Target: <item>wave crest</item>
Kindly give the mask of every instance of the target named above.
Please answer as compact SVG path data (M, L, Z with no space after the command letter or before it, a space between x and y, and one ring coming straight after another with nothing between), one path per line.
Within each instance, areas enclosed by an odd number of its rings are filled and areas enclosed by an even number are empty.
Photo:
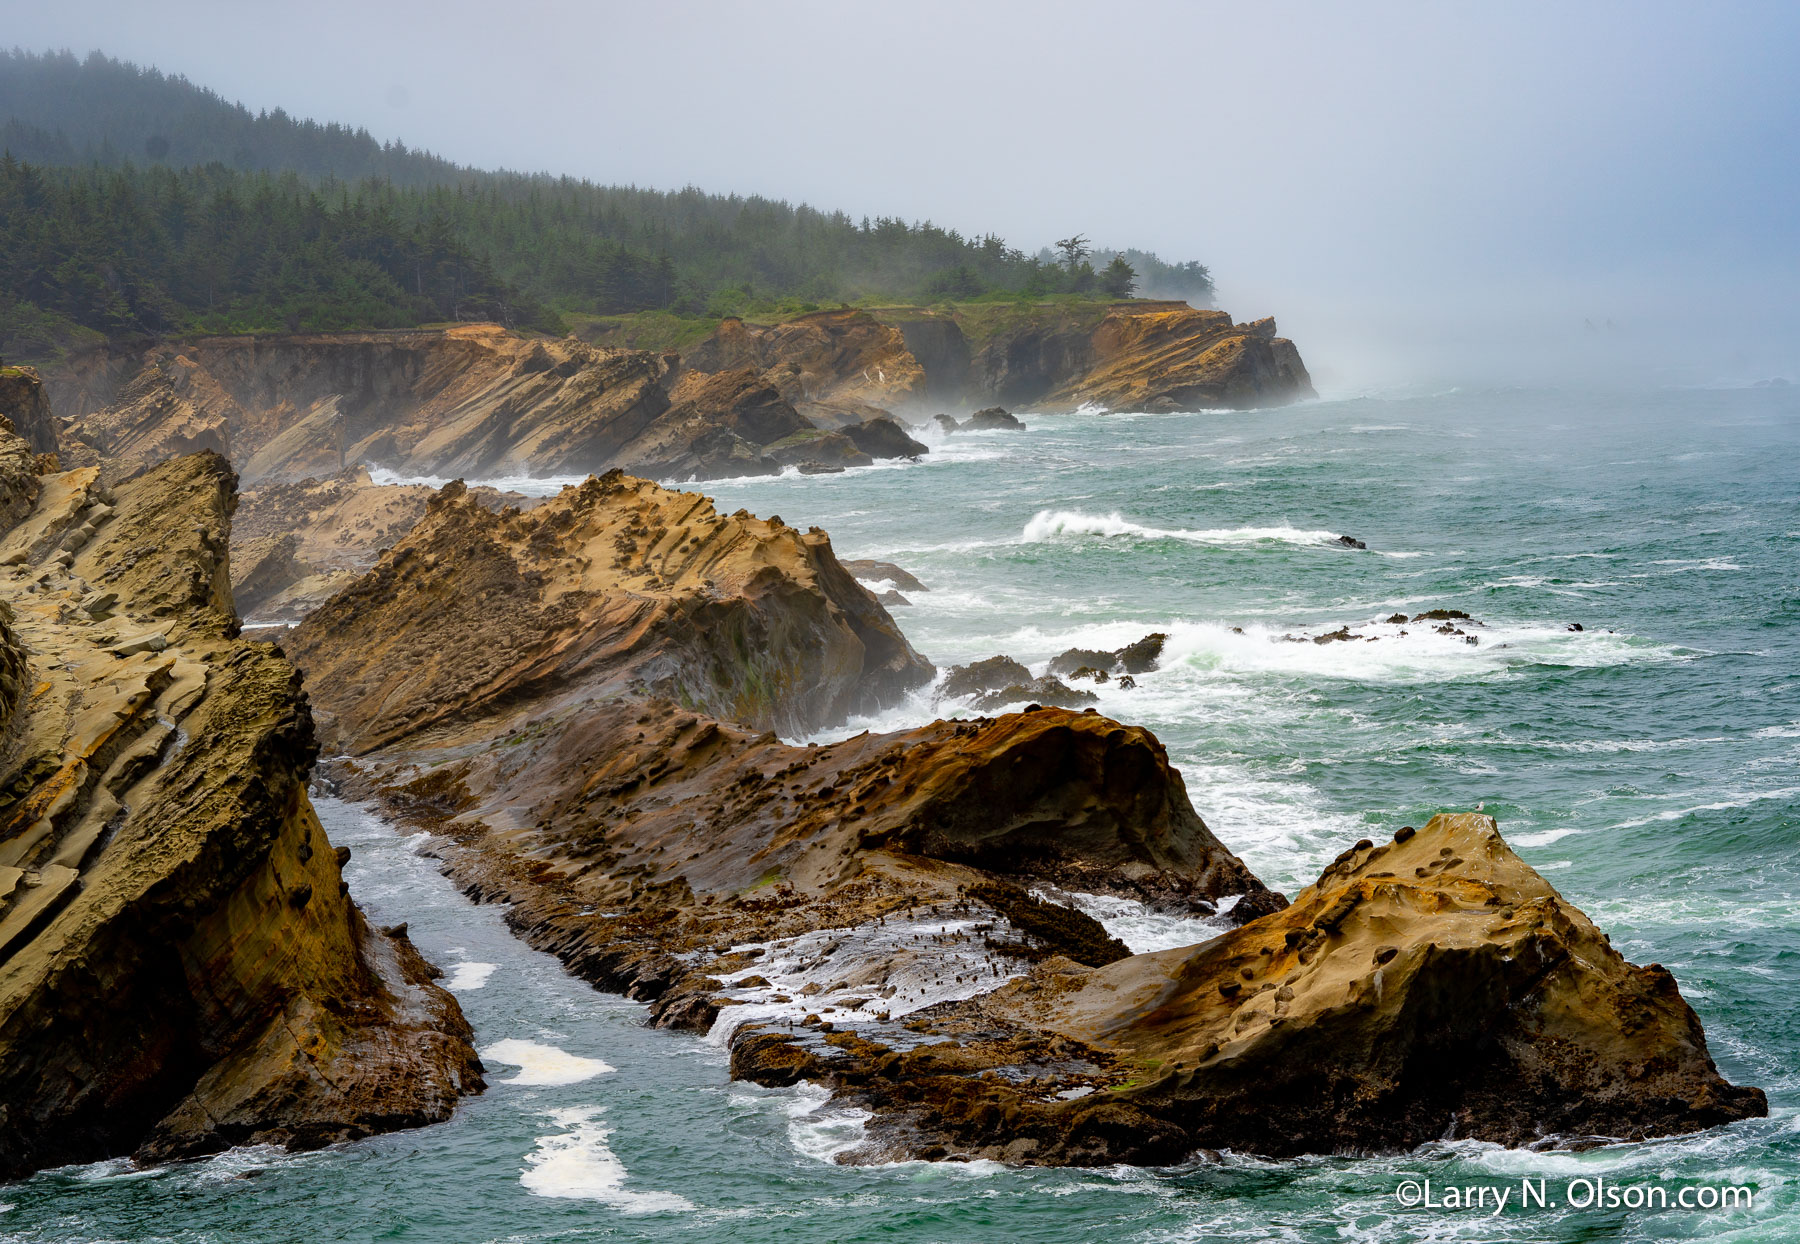
M1271 542L1317 546L1339 544L1339 534L1325 530L1302 530L1290 526L1242 527L1193 530L1157 528L1127 520L1118 511L1102 516L1073 511L1044 510L1035 515L1026 525L1022 534L1023 543L1039 543L1058 538L1089 536L1147 539L1173 539L1206 544L1243 545Z

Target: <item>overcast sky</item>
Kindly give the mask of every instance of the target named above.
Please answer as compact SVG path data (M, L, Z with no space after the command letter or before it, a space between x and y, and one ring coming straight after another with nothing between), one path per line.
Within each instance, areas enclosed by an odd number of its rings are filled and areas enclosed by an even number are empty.
M1221 304L1242 318L1274 313L1327 383L1341 386L1628 363L1687 380L1800 373L1800 4L1415 4L979 3L429 3L0 2L0 38L29 49L96 50L184 75L248 106L354 123L464 163L576 174L597 180L761 193L861 213L923 218L1032 249L1073 232L1212 266Z

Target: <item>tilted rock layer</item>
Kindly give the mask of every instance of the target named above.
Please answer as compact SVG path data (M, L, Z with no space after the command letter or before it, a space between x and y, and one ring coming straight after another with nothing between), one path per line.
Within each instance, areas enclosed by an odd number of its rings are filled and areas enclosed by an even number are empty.
M1280 405L1316 395L1294 343L1278 336L1272 318L1238 325L1224 312L1163 301L1007 309L994 324L984 319L999 309L942 311L905 308L823 312L765 328L728 318L715 335L686 353L683 366L703 372L746 367L763 369L763 376L817 423L837 407L866 414L874 406L920 414L958 404L970 409L993 402L1043 411L1067 411L1091 403L1122 411L1183 411Z
M294 669L272 648L238 639L225 557L234 480L225 460L206 452L169 461L110 491L91 467L9 484L33 495L0 542L0 704L0 1176L134 1152L149 1159L194 1155L253 1141L307 1147L446 1118L460 1097L483 1087L467 1022L407 941L372 931L346 893L335 853L311 809L304 784L316 752L309 710ZM22 443L0 435L0 470L13 470Z
M898 1055L849 1042L831 1057L786 1052L779 1033L744 1049L743 1071L779 1082L797 1062L880 1112L869 1157L919 1150L1037 1162L1170 1162L1204 1147L1286 1156L1309 1152L1393 1151L1448 1137L1484 1139L1509 1146L1677 1134L1767 1113L1762 1091L1729 1085L1716 1071L1698 1021L1665 969L1627 964L1594 926L1506 847L1490 817L1446 814L1391 844L1358 843L1288 906L1198 946L1125 958L1089 971L1061 963L974 1000L929 1013L932 1030L952 1040ZM1018 1075L1019 1052L1046 1034L1109 1059L1104 1093L1067 1102L1053 1099L1069 1080L1053 1064L1037 1076ZM983 1079L983 1070L1012 1067L1002 1082Z
M411 476L482 478L579 474L617 468L666 480L706 479L776 473L785 465L850 466L927 449L880 422L891 409L922 417L945 402L1022 404L1055 411L1095 401L1118 409L1177 410L1276 405L1313 394L1294 344L1276 336L1272 320L1237 326L1224 313L1160 303L1125 303L1110 307L1019 309L1000 327L978 328L969 316L908 309L827 311L766 327L731 318L684 356L525 337L490 324L428 330L221 337L93 350L56 367L46 383L59 420L52 421L30 369L0 369L0 406L38 453L59 450L68 464L98 466L113 481L174 455L211 450L229 458L247 484L332 477L361 463ZM851 443L808 443L843 428Z
M420 521L437 489L426 484L375 484L366 470L357 466L330 478L266 484L241 494L232 525L231 565L234 597L245 620L295 622L370 569L383 551L397 543ZM467 495L491 509L532 507L537 499L476 486Z
M424 729L453 727L512 712L527 700L569 704L620 693L660 695L749 724L801 733L888 705L934 676L876 600L839 565L823 531L799 532L778 520L718 514L707 499L613 472L571 488L527 513L490 511L454 483L433 499L424 518L362 579L312 614L294 636L290 648L329 708L338 740L359 752L388 745Z

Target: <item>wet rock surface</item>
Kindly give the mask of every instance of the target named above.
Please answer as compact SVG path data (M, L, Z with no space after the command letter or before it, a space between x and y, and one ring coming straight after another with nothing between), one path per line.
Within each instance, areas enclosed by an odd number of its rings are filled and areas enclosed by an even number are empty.
M1451 814L1381 847L1358 842L1290 905L1195 947L1134 956L1090 969L1054 958L980 996L928 1009L908 1023L911 1043L833 1036L822 1044L764 1028L734 1049L734 1072L775 1084L796 1075L822 1079L875 1113L867 1142L850 1160L879 1161L906 1153L1080 1165L1174 1162L1203 1147L1273 1155L1404 1150L1443 1137L1482 1139L1510 1146L1677 1134L1767 1113L1762 1091L1726 1084L1711 1062L1699 1024L1664 968L1627 964L1593 925L1505 847L1490 817Z
M173 459L111 489L93 467L46 475L0 539L0 733L0 1175L133 1153L146 1161L199 1154L250 1142L305 1148L447 1118L461 1095L482 1089L481 1069L459 1008L411 945L371 929L346 894L335 853L312 811L304 786L316 753L310 711L295 671L274 648L240 639L225 562L234 478L223 458L205 453ZM0 453L0 471L26 455ZM23 443L0 435L0 451Z

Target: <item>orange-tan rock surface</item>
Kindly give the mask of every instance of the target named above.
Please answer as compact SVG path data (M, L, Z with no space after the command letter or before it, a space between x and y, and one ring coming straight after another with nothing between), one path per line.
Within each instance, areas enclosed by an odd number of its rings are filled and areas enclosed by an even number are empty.
M166 1159L257 1141L305 1148L448 1117L459 1097L483 1087L467 1024L429 966L405 940L372 930L346 893L335 853L307 801L306 780L316 752L309 709L294 668L273 648L239 639L225 560L234 478L223 458L204 453L172 459L113 489L90 467L7 483L31 501L0 533L0 1023L0 1175L124 1154ZM15 473L30 453L15 436L0 433L0 472Z
M354 467L332 478L267 483L240 494L232 525L231 563L233 592L242 617L260 622L295 622L370 569L383 551L400 541L424 515L437 489L427 484L375 484L366 468ZM483 487L469 488L469 496L491 509L532 507L539 499Z
M1166 411L1275 406L1315 395L1295 344L1277 336L1272 318L1236 325L1224 311L1195 309L1182 302L1141 302L1072 306L1057 304L984 314L906 308L821 312L769 327L727 318L715 335L686 353L683 366L703 372L755 367L812 421L826 427L846 419L865 420L880 406L921 417L930 410L959 405L969 410L995 402L1036 411L1069 411L1092 402L1115 410Z
M876 600L841 567L822 531L799 532L778 519L716 513L708 499L610 471L525 512L493 513L454 483L433 498L423 519L365 577L310 615L288 645L315 688L325 689L334 737L357 753L389 745L423 730L454 726L480 731L520 710L620 695L658 695L761 728L804 732L885 706L934 675Z
M714 335L685 353L683 366L706 373L748 368L758 370L783 396L823 426L842 421L841 415L858 422L891 408L910 406L926 385L924 368L907 348L902 331L864 310L848 308L810 313L773 326L749 324L728 316Z
M1092 361L1085 370L1060 382L1038 401L1048 409L1071 408L1094 402L1112 409L1151 412L1278 405L1316 395L1294 343L1277 335L1272 317L1248 325L1234 324L1225 312L1181 307L1170 309L1114 308L1091 334Z
M65 439L87 446L114 474L205 447L229 457L246 483L330 476L358 463L388 467L409 475L517 475L580 472L609 465L616 454L668 408L666 359L650 352L600 349L574 341L534 341L489 324L439 330L209 338L71 361L51 385L56 412L69 420Z
M1450 1136L1514 1145L1577 1144L1684 1133L1767 1113L1762 1091L1727 1084L1714 1068L1698 1021L1665 968L1625 963L1598 929L1505 847L1489 817L1444 815L1382 847L1360 842L1289 906L1198 945L1091 965L1055 958L990 992L915 1014L904 1043L861 1032L818 1041L770 1028L743 1034L733 1047L734 1072L772 1084L819 1078L876 1114L868 1143L850 1160L883 1160L905 1153L1052 1164L1163 1163L1216 1147L1276 1156L1404 1150Z

